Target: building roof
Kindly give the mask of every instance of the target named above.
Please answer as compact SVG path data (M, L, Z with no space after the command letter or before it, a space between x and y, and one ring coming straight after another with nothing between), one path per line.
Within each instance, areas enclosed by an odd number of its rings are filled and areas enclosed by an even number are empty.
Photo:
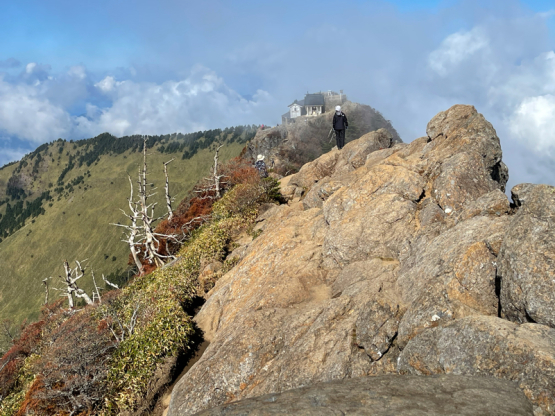
M306 94L304 101L304 105L313 106L324 106L324 98L323 94Z
M289 107L290 107L296 104L300 106L304 106L304 100L295 100L293 103L288 106Z
M288 112L282 115L282 119L285 118L285 119L289 119L290 117L290 112Z

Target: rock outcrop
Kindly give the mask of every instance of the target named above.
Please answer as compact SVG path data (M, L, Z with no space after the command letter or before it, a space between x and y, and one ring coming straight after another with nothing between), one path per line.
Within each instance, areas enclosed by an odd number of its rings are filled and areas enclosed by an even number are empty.
M269 394L253 399L248 399L198 413L197 416L241 416L245 415L316 416L356 415L389 416L393 415L414 416L479 416L532 416L532 407L524 395L513 383L502 380L490 378L444 375L431 377L399 376L384 376L359 378L323 383L278 394Z
M553 299L555 249L553 235L555 187L524 185L514 187L512 207L504 193L508 173L494 127L471 106L457 105L431 119L425 136L407 144L397 143L386 130L370 133L346 145L341 151L333 150L304 166L297 174L282 180L282 191L290 203L269 209L259 219L260 236L237 250L242 260L216 283L195 320L211 344L202 357L176 385L171 400L168 416L189 415L231 402L335 380L400 373L426 375L440 374L487 375L516 382L539 416L555 413L555 339Z

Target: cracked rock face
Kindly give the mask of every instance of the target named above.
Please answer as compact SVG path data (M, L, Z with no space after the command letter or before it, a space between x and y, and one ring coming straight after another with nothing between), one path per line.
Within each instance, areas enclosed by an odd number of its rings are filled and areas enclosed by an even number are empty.
M499 274L501 278L501 290L502 316L512 321L521 323L534 322L555 328L555 188L547 185L535 185L525 184L516 186L512 191L514 198L521 206L511 220L500 250Z
M290 198L289 204L273 208L261 215L257 227L264 232L243 251L239 263L216 283L195 320L210 342L206 352L174 388L168 415L189 415L231 402L335 380L395 373L431 375L449 373L477 376L483 374L515 382L530 401L536 415L552 413L555 396L553 365L554 313L554 187L523 185L513 189L513 209L503 192L508 176L495 130L473 107L458 105L437 115L428 125L428 135L407 144L395 143L383 130L369 134L306 165L297 174L282 180L284 194Z

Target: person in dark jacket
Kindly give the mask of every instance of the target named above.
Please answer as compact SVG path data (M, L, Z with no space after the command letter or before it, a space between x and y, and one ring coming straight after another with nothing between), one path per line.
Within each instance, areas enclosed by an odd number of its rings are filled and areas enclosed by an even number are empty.
M257 155L257 160L255 163L255 167L257 170L261 178L265 178L268 177L268 174L266 165L264 161L265 156L261 155Z
M340 150L344 147L345 143L345 133L348 126L347 116L342 112L340 106L336 106L335 109L336 110L333 119L333 126L332 126L335 131L336 135L336 142L338 150Z

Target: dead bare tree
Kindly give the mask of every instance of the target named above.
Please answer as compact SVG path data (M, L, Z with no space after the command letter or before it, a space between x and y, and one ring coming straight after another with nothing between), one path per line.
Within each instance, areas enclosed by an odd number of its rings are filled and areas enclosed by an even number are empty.
M216 150L214 157L214 165L212 171L212 178L214 181L214 187L216 194L216 198L221 198L221 187L220 180L226 175L219 175L218 172L219 154L219 150L223 147L222 143Z
M67 288L67 294L69 303L71 308L73 308L73 293L76 297L84 299L87 304L93 304L91 299L84 290L80 289L77 285L76 282L83 277L85 273L85 269L81 265L80 261L75 261L76 265L75 269L71 269L67 260L64 263L64 269L65 273L64 280L66 284Z
M65 293L61 296L66 296L68 300L69 308L74 309L74 300L73 296L84 299L87 304L93 304L93 302L84 290L78 287L77 281L83 277L85 273L85 269L81 265L80 261L75 261L76 266L73 270L71 267L66 259L64 262L64 276L59 276L65 285L65 288L52 288Z
M91 275L94 287L94 291L90 297L84 290L78 287L77 282L80 279L85 275L85 269L79 261L75 261L76 265L73 269L70 267L68 261L64 260L64 276L59 276L65 285L65 288L51 288L57 291L63 292L62 296L66 296L68 300L69 308L73 309L75 305L73 296L84 299L86 304L91 305L96 302L101 304L101 290L98 286L93 272L91 270ZM45 304L48 304L48 280L52 278L48 278L43 280L46 289ZM115 288L118 288L118 286L110 282L102 275L103 280L106 284Z
M99 304L101 301L100 289L97 285L93 270L92 272L91 270L91 275L95 289L92 295L92 300L94 304L95 298Z
M227 176L225 175L219 174L219 151L225 145L221 144L216 150L214 156L214 164L211 169L211 176L204 179L208 185L199 189L195 190L195 192L201 194L200 199L217 199L221 198L222 185L226 184L220 180Z
M92 297L93 303L95 299L96 299L99 304L102 303L102 300L100 292L102 289L98 287L95 277L93 272L91 270L91 274L95 290ZM120 289L117 285L112 283L106 279L106 277L102 273L102 278L104 282L105 282L107 286L110 286L116 289Z
M150 263L154 262L158 268L164 264L162 259L158 252L159 241L154 234L154 230L153 223L164 217L154 218L154 209L158 203L148 203L149 198L150 198L156 194L149 192L147 186L153 184L147 183L147 136L144 137L143 152L143 167L142 172L139 173L139 199L140 213L143 226L144 241L145 257ZM149 216L149 209L151 213Z
M140 275L144 274L144 268L138 254L142 252L145 260L156 265L157 267L161 267L166 259L173 259L176 257L171 255L166 256L159 253L160 243L159 238L172 239L179 242L177 236L158 233L154 231L155 223L164 218L166 214L156 218L154 212L157 202L151 203L150 200L156 194L149 189L154 184L148 183L147 144L148 136L143 136L143 162L142 169L139 169L138 182L138 200L134 200L133 186L131 178L129 178L131 192L128 200L130 215L122 210L125 216L130 219L132 225L112 224L127 229L126 239L122 241L127 242ZM173 215L171 205L172 199L169 194L169 180L167 170L167 165L175 159L173 159L163 164L166 181L165 188L166 203L168 212L167 214L170 220Z

